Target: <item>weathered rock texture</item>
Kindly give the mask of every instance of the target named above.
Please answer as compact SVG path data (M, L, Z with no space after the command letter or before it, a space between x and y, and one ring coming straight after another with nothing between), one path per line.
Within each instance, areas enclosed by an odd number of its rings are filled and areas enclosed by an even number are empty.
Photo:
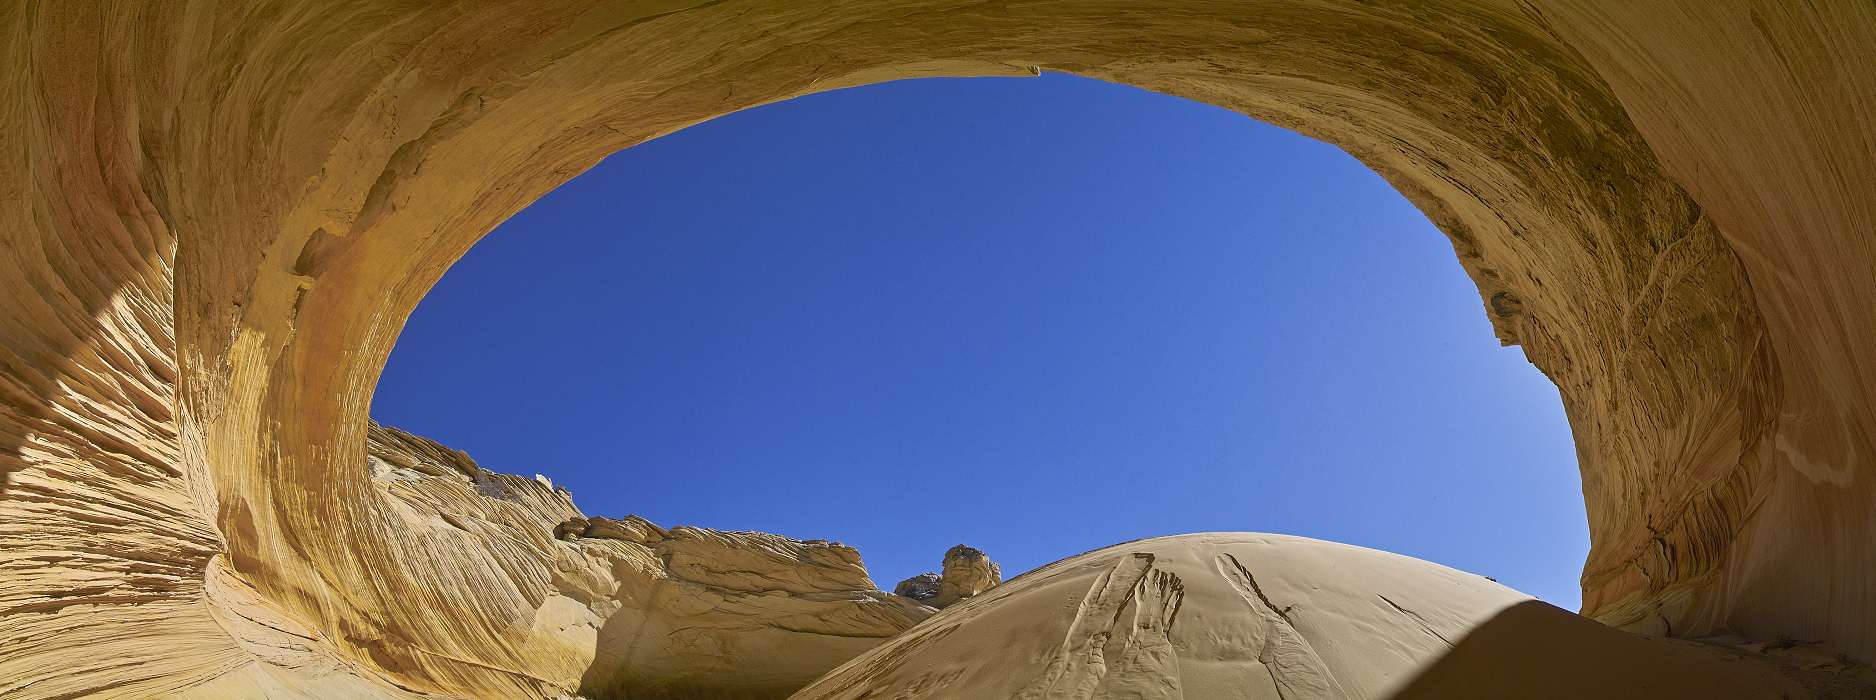
M936 597L942 585L942 578L940 574L933 572L927 572L903 580L894 587L894 594L910 598L928 604L930 600Z
M862 698L1012 698L1022 700L1161 700L1229 698L1251 700L1339 700L1353 698L1868 698L1876 675L1824 658L1815 668L1783 663L1777 655L1623 633L1524 596L1483 577L1388 553L1302 538L1248 533L1208 533L1126 543L1051 564L959 604L849 662L793 696L795 700L858 700Z
M319 668L363 668L410 692L520 698L568 688L584 676L664 672L593 667L556 621L554 521L534 539L414 535L408 501L372 477L366 451L370 393L404 319L449 264L502 219L612 152L727 112L818 90L904 77L1069 71L1207 101L1339 144L1390 180L1448 234L1502 340L1518 344L1559 387L1576 436L1593 545L1583 576L1585 613L1612 624L1657 632L1826 640L1858 659L1876 660L1876 249L1876 6L1861 0L1663 0L1656 2L1473 0L1039 1L516 0L446 5L385 1L140 2L70 0L0 6L0 291L0 696L163 695L288 668L248 636L257 626L318 637ZM512 517L479 501L465 515ZM229 611L264 610L268 621L250 624Z
M439 546L490 552L488 559L460 561L459 566L492 568L491 576L544 576L531 584L545 592L526 623L540 644L527 666L533 674L590 697L779 697L930 615L930 609L877 590L852 547L821 541L798 541L767 534L680 527L667 530L633 515L619 520L583 516L566 492L541 477L526 478L483 470L465 454L401 431L373 424L367 434L372 485L384 497L399 536ZM331 654L332 641L281 613L231 569L212 561L207 592L208 607L238 646L257 660L196 686L156 683L137 691L237 697L404 697L373 669L354 666ZM38 683L58 683L55 667Z
M895 586L894 594L914 599L933 608L941 609L982 593L999 584L1002 580L1000 567L982 551L965 545L957 545L947 551L942 562L942 574L928 572L904 580Z
M978 595L1000 584L1002 579L1000 567L981 550L958 544L946 552L942 564L942 571L939 590L929 604L938 608L944 608L968 598Z
M930 615L930 611L877 590L853 548L824 541L797 541L769 534L677 527L668 530L635 515L618 519L584 516L567 493L538 476L530 479L484 471L464 454L426 439L373 424L368 442L374 477L406 520L405 535L412 538L481 540L473 545L497 553L494 563L549 561L548 596L536 605L532 628L555 636L561 648L531 662L540 671L545 661L560 661L560 674L577 674L577 691L591 697L778 697Z

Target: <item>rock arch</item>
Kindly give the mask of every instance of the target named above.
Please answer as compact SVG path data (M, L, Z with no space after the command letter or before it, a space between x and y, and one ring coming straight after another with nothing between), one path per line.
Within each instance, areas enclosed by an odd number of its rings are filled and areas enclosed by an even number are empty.
M585 661L546 662L534 628L549 564L518 549L465 551L400 536L366 475L369 394L404 319L445 268L496 223L610 153L720 114L813 91L905 77L1067 71L1211 102L1339 144L1385 176L1449 235L1502 340L1519 345L1560 386L1576 437L1594 546L1584 571L1585 614L1618 626L1685 636L1718 630L1829 641L1862 660L1876 659L1872 470L1876 446L1876 246L1876 9L1856 2L1525 3L1516 0L1207 2L857 0L820 7L773 1L338 3L19 3L0 10L1 149L14 166L0 181L0 677L25 698L99 689L134 694L219 677L253 657L229 632L227 596L246 596L278 623L303 625L349 663L410 690L496 697L572 688Z

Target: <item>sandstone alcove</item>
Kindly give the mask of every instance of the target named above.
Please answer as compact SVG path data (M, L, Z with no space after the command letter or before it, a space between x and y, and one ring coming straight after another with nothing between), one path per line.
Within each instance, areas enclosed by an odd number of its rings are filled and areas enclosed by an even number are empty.
M410 316L373 394L373 419L466 451L487 469L548 476L590 514L836 540L857 548L880 588L928 570L960 541L989 551L1008 576L1107 544L1173 533L1231 530L1291 533L1403 553L1480 573L1574 611L1587 536L1570 437L1554 387L1513 348L1501 348L1449 242L1387 183L1337 149L1215 107L1099 81L1048 73L1039 78L924 79L856 87L738 112L615 154L508 219L453 265Z
M770 2L499 3L445 9L394 3L252 5L53 3L0 9L6 66L3 149L16 165L0 182L0 552L0 688L18 697L149 696L202 688L265 664L262 626L314 640L333 671L379 688L482 697L534 697L575 688L589 661L539 629L551 567L524 545L473 549L401 536L365 462L369 392L404 319L445 267L502 219L611 152L727 112L823 89L921 75L1026 74L1040 67L1154 89L1229 108L1340 145L1385 176L1448 234L1505 341L1517 343L1560 387L1577 443L1593 545L1583 576L1585 614L1616 627L1689 637L1725 629L1754 639L1822 640L1863 662L1875 657L1870 456L1876 419L1873 210L1876 11L1862 3L1320 2L856 2L821 8Z

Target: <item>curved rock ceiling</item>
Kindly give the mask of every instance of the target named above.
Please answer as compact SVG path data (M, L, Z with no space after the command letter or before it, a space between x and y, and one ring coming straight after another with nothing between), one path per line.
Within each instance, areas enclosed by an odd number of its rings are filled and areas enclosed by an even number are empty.
M813 91L907 77L1071 72L1210 102L1338 144L1390 180L1448 234L1503 342L1516 343L1560 388L1578 445L1593 546L1582 575L1586 616L1651 634L1820 640L1861 661L1876 661L1876 310L1876 7L1864 2L1507 0L995 1L511 1L442 6L407 2L122 3L74 0L0 7L0 150L12 166L0 179L0 567L0 697L241 695L238 685L287 666L385 692L524 698L576 691L602 654L561 637L553 537L412 537L410 517L367 460L370 392L405 318L448 265L501 220L610 153L724 113ZM273 633L291 636L308 658L269 663Z

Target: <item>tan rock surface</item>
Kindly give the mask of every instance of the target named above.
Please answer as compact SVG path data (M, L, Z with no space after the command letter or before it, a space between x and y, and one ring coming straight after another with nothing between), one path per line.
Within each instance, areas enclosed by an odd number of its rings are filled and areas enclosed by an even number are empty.
M483 470L465 454L420 437L373 424L368 458L391 466L375 478L404 520L405 536L495 552L497 566L544 562L550 566L547 596L536 605L531 627L560 647L543 653L531 670L546 675L557 660L560 677L578 679L556 690L598 697L778 697L930 615L930 610L877 590L853 548L825 541L799 541L763 533L722 531L682 526L666 530L636 515L617 519L582 515L567 493L542 477L526 478Z
M1002 580L1000 567L981 550L960 544L949 549L943 557L941 573L928 572L904 580L895 586L893 594L910 598L933 608L941 609L982 593L999 584Z
M243 3L70 1L0 5L0 231L0 697L252 695L236 686L375 673L361 684L452 696L537 698L596 674L686 672L594 666L569 633L555 578L639 545L628 540L556 541L557 516L532 535L511 539L450 525L442 513L502 528L535 522L552 489L523 486L525 504L393 479L367 459L370 393L404 319L448 265L497 223L611 152L728 112L813 91L904 77L1069 71L1207 101L1336 143L1378 170L1446 232L1497 330L1558 384L1577 441L1593 547L1583 573L1586 614L1633 630L1823 641L1863 661L1876 660L1876 274L1876 6L1857 0L1666 0L1642 3L1560 0L1025 2L854 0L825 5L759 0L504 1L460 4L285 0Z
M1311 700L1369 698L1742 698L1863 697L1876 689L1867 679L1832 673L1793 677L1761 656L1692 643L1639 637L1602 626L1496 584L1487 578L1384 552L1296 537L1242 533L1209 533L1130 542L1047 565L943 612L906 633L866 653L793 696L794 700L840 700L864 698L1017 698L1026 700L1179 699ZM1836 684L1820 694L1814 675Z
M939 590L930 603L933 607L944 608L980 594L1000 584L1002 580L1000 567L981 550L963 545L957 545L946 552L943 559Z
M630 698L779 697L930 615L930 609L875 589L854 549L826 541L798 541L767 534L678 527L667 530L635 515L617 519L582 515L567 493L541 477L527 478L484 470L464 453L396 429L372 424L368 434L372 485L378 490L401 537L435 546L490 552L486 560L465 560L460 567L489 567L502 576L543 576L528 625L537 644L528 672L557 683L542 692ZM220 557L213 558L206 573L204 606L222 630L195 629L205 640L226 637L235 649L224 651L229 669L196 683L146 684L135 693L185 697L401 698L414 696L385 679L372 658L356 662L335 654L333 640L299 623L264 597ZM26 684L9 690L37 692Z

